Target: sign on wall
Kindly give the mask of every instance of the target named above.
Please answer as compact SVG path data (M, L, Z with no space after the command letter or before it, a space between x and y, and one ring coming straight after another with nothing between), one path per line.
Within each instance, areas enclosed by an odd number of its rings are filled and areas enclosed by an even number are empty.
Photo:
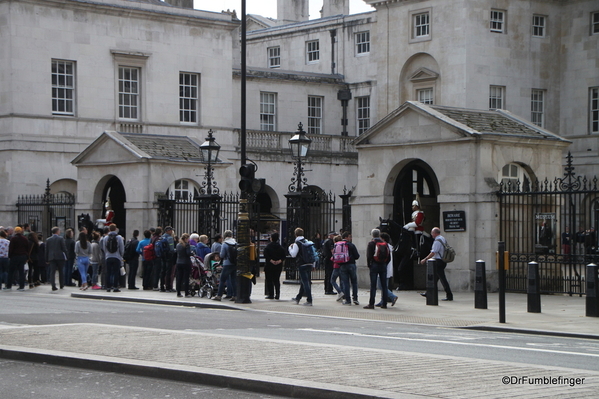
M466 220L465 211L443 211L443 224L445 232L461 232L466 231Z

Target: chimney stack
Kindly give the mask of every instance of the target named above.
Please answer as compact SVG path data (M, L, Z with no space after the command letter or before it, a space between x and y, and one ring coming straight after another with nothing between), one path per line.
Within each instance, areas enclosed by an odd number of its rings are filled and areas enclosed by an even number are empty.
M277 0L277 18L279 21L283 21L287 23L297 22L308 21L309 17L309 0Z
M321 16L323 18L338 15L349 15L349 0L324 0Z

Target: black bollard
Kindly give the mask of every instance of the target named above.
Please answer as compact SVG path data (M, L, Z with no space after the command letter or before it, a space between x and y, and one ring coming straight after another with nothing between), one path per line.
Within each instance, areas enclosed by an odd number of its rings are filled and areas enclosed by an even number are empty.
M590 264L586 266L586 317L599 317L599 296L598 271L599 267L595 264Z
M426 289L427 287L426 296L426 305L438 306L438 298L437 281L437 277L435 265L435 259L429 259L427 262L427 274Z
M540 281L539 270L539 266L537 262L530 262L528 265L528 285L527 289L528 307L528 312L535 313L541 313Z
M486 276L485 261L481 260L476 261L475 278L475 309L488 309L487 298L487 291Z

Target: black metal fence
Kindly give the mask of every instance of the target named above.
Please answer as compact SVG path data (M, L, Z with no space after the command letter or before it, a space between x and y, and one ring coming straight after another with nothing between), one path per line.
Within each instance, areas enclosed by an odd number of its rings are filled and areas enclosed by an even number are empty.
M69 227L76 228L75 209L75 195L68 193L51 194L48 179L44 195L35 195L19 196L16 204L18 213L18 224L28 223L32 231L41 232L45 239L51 235L51 229L55 226L60 227L62 233Z
M506 290L517 292L527 292L527 266L529 262L534 261L539 263L541 281L540 288L543 293L562 293L582 295L585 293L585 266L590 263L596 263L599 259L597 247L598 243L595 229L599 222L599 191L597 178L590 179L575 175L572 163L572 156L568 153L564 177L556 178L552 181L516 182L509 181L501 184L498 194L500 211L500 239L506 243L506 249L509 253L509 269L506 273Z
M205 234L212 239L216 233L221 233L226 230L232 230L235 236L237 236L237 223L239 207L239 193L223 193L225 194L201 195L191 195L186 198L177 198L173 195L163 198L158 199L158 224L163 227L168 226L172 226L177 234L190 233L196 231L200 234Z

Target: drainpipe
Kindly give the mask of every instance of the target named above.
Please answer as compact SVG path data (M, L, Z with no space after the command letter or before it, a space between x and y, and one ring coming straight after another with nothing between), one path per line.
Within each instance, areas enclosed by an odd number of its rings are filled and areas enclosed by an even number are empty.
M343 89L338 91L338 98L341 102L343 112L343 116L341 120L342 130L342 136L348 136L347 127L348 123L347 114L348 103L352 96L350 89Z
M331 56L331 74L335 74L335 70L336 66L335 61L335 53L336 33L336 29L332 29L334 30L330 30L331 42L331 49L332 47Z

